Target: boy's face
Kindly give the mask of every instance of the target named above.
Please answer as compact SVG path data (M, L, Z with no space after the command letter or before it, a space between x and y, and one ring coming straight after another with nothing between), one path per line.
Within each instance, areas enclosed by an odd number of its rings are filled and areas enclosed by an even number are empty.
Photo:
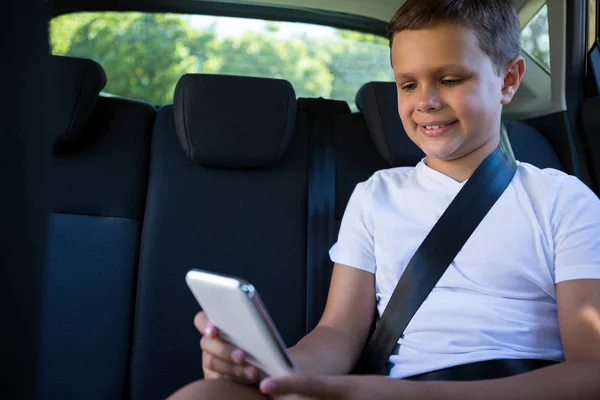
M449 161L465 156L487 144L498 141L502 106L510 101L517 88L507 89L505 83L506 70L497 75L493 62L480 48L474 33L468 29L458 26L441 25L433 28L400 32L395 36L392 48L392 60L398 92L399 113L404 127L408 135L426 154L429 162L437 160Z

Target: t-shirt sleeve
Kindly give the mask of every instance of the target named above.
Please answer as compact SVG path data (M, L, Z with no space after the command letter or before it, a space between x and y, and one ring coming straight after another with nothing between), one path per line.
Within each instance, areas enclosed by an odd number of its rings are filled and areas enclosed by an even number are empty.
M337 243L333 245L329 252L331 260L335 263L343 264L349 266L369 272L375 273L376 267L374 252L374 242L372 224L368 208L369 202L369 196L368 192L370 180L358 184L352 194L343 216Z
M555 284L563 281L579 279L600 279L600 201L596 195L578 179L572 176L567 176L563 182L557 196L552 219L552 228L554 239Z

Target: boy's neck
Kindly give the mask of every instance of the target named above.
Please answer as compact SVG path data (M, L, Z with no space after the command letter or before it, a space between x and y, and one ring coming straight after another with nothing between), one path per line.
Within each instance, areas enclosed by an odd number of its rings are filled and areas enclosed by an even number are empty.
M492 140L468 154L460 158L452 160L443 160L427 157L427 166L443 174L448 176L456 181L461 183L469 179L474 172L484 159L496 149L499 144L499 140Z

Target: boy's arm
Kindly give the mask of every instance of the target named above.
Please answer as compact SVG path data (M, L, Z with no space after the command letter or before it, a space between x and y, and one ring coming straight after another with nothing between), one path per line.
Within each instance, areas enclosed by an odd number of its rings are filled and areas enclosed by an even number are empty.
M319 374L334 375L348 373L355 365L365 344L375 313L375 289L374 274L340 264L335 264L325 311L316 328L307 335L289 350L290 355L300 371L305 374Z
M600 399L600 280L568 280L557 284L557 295L558 315L562 341L566 359L564 363L508 378L486 381L459 383L455 382L423 383L414 382L412 388L414 397L410 396L404 398L439 399L460 399L464 400L477 399L542 399L549 400L568 399L595 400Z
M269 379L262 383L261 387L265 392L279 394L296 393L313 397L319 399L334 398L358 400L386 399L471 400L481 399L494 400L514 399L531 400L537 399L552 400L576 399L581 400L600 400L600 280L573 280L558 283L557 290L558 314L566 361L563 363L512 377L492 380L471 382L414 382L403 380L395 380L380 376L320 377L293 376L284 378ZM275 387L269 388L270 383Z

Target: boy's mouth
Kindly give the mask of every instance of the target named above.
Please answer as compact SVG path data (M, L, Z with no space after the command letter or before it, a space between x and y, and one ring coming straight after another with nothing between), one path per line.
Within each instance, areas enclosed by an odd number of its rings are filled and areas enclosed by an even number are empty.
M419 124L419 130L427 136L432 137L440 136L446 133L454 126L457 121L436 121L425 124Z

